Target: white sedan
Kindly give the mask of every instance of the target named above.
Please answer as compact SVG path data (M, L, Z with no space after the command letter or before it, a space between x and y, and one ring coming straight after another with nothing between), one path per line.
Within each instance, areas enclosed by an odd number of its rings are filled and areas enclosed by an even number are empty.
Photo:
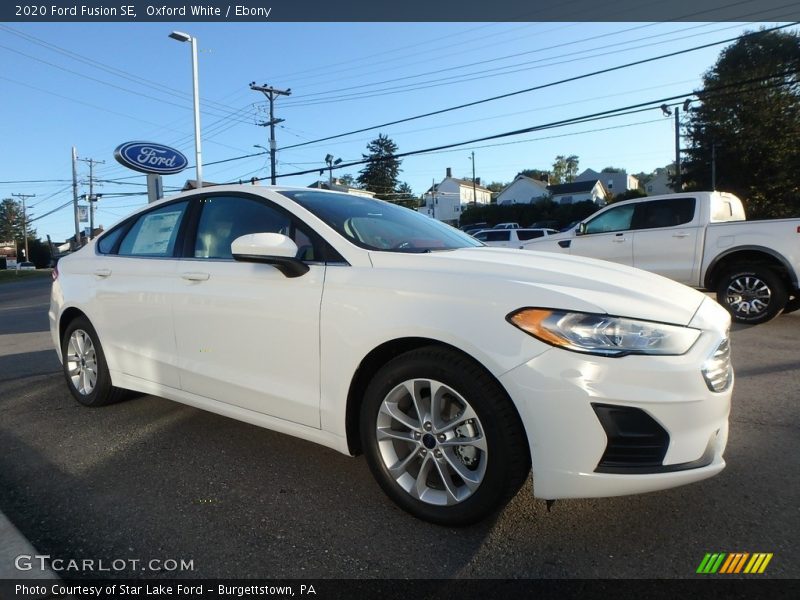
M697 291L637 269L583 258L485 247L469 236L408 209L369 198L311 189L220 186L182 194L142 208L57 265L49 314L52 335L71 394L83 405L98 406L118 400L125 389L157 395L321 444L351 455L364 453L375 478L391 499L415 516L445 525L473 523L500 507L517 492L532 469L535 495L545 499L609 496L654 491L705 479L723 470L733 376L729 358L727 311Z

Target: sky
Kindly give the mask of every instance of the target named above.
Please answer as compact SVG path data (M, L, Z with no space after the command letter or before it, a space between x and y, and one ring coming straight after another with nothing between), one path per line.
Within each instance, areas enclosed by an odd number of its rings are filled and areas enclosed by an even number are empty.
M0 199L15 193L37 194L28 200L29 217L39 236L61 241L74 234L71 180L71 149L74 145L80 158L102 161L93 174L102 181L95 223L107 227L146 203L145 177L117 164L112 154L116 146L131 139L153 141L179 148L194 166L191 48L167 37L172 30L184 31L198 38L203 164L260 152L254 145L268 146L268 128L256 125L267 118L263 94L249 90L249 82L291 89L292 95L276 100L276 116L286 120L277 127L278 174L325 167L326 153L345 161L360 159L369 141L383 132L404 152L483 137L692 92L701 87L702 74L714 64L724 44L387 127L294 148L289 146L618 66L646 58L725 40L775 22L735 23L36 23L0 24ZM510 182L522 168L548 169L557 155L578 155L581 168L621 167L630 173L649 172L674 160L675 122L654 108L639 113L468 145L456 149L404 158L400 176L419 196L451 166L454 176L471 176L474 150L476 174L484 182ZM203 167L203 180L220 183L269 175L269 157L262 155ZM166 189L175 190L194 177L194 168L163 178ZM321 177L316 173L277 179L280 185L307 186ZM88 163L79 162L80 194L88 192ZM749 21L758 21L758 2L741 6ZM358 166L334 173L358 175Z

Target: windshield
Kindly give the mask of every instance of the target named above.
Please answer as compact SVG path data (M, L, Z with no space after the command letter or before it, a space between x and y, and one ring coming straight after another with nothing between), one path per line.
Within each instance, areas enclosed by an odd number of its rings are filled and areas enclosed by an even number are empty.
M371 250L407 252L426 252L479 246L483 245L470 236L448 225L407 208L371 198L347 194L324 192L314 190L280 191L283 195L293 200L311 212L348 240L361 247Z

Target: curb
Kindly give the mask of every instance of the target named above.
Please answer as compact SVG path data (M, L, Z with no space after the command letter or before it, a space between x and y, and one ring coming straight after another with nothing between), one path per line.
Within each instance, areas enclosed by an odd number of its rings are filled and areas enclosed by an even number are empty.
M21 555L33 556L39 554L33 546L27 539L11 522L4 514L0 511L0 580L35 580L58 581L58 576L48 568L43 570L36 568L24 571L15 568L15 559Z

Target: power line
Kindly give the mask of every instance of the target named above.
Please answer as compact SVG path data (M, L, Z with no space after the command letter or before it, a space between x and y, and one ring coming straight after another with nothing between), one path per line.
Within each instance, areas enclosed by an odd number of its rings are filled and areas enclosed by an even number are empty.
M454 111L527 93L616 71L627 68L708 48L735 41L742 38L760 35L794 26L800 22L794 22L787 25L783 25L723 40L672 52L578 75L498 95L408 117L321 138L305 142L298 143L280 148L284 150L305 146L394 125Z
M702 97L712 95L734 88L740 88L726 94L739 93L743 91L740 86L765 81L798 73L798 69L762 77L750 79L715 87L709 90L693 91L664 98L594 113L577 117L476 138L465 141L446 144L418 150L395 154L394 158L398 158L454 148L485 141L504 138L531 132L598 120L602 119L647 111L657 107L661 104L692 96ZM340 164L337 169L352 167L369 162L370 158ZM319 168L290 173L282 174L277 177L286 177L302 175L318 172ZM777 88L786 82L780 82L772 85Z

